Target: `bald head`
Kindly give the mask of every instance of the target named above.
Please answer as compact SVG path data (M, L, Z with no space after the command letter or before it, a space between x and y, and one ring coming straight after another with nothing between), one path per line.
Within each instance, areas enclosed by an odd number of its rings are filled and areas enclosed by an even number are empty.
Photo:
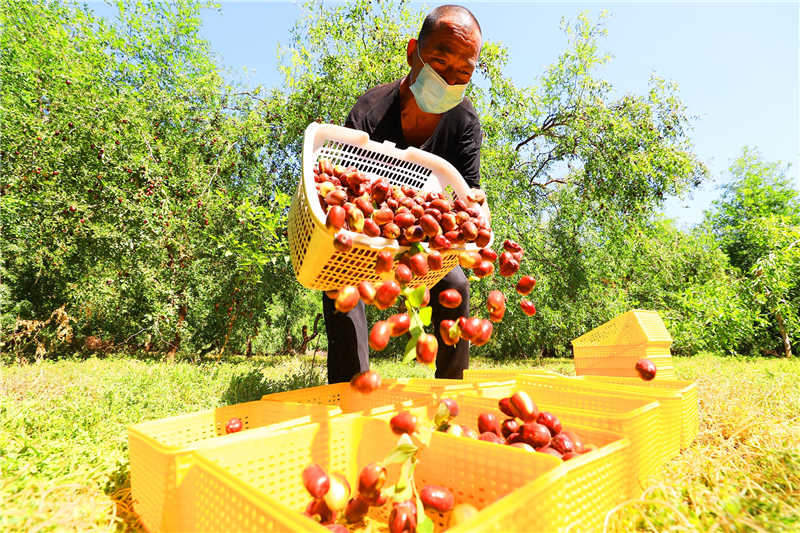
M434 9L425 19L417 39L410 39L407 48L407 60L411 68L410 82L413 82L423 66L423 62L430 65L449 85L465 84L469 82L477 65L482 44L481 29L474 15L466 8L455 5L444 5Z
M431 34L441 30L450 31L456 30L466 35L476 35L478 39L482 39L482 34L480 25L473 13L463 6L449 4L440 6L434 9L428 14L424 20L417 39L421 47L425 47L425 42Z

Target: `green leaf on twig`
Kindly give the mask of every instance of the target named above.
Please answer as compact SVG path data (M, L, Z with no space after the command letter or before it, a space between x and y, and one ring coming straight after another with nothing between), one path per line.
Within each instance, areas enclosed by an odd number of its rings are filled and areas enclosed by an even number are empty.
M412 290L408 291L406 296L407 302L411 304L414 308L418 308L422 306L424 298L426 286L422 285Z
M428 306L420 309L419 312L419 317L421 322L424 326L428 326L431 324L432 312L432 307Z

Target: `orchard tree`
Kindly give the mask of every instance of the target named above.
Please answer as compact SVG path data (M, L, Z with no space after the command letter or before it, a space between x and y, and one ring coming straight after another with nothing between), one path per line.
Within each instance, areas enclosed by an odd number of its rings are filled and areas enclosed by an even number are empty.
M537 321L522 322L519 310L512 313L513 327L499 327L500 349L507 353L530 352L529 338L538 346L561 353L569 352L569 340L637 304L628 291L637 274L630 251L637 239L645 238L643 231L668 195L681 195L704 180L708 172L694 154L688 134L690 120L673 84L653 77L647 95L611 98L611 84L594 76L596 69L610 59L599 51L605 29L582 14L575 22L562 25L569 39L568 49L543 73L536 87L518 89L502 73L509 54L499 46L486 46L482 55L483 71L491 82L489 90L479 96L482 122L487 134L482 152L483 184L488 189L495 229L501 238L505 235L520 241L529 252L522 266L542 280L536 294L541 303Z
M751 278L755 301L762 306L762 312L765 316L765 325L771 325L772 318L781 340L781 353L786 357L792 357L791 339L800 333L800 224L789 227L774 224L773 218L766 218L762 227L763 232L769 236L773 246L770 251L756 260L749 273Z
M60 2L6 2L3 9L0 63L3 133L0 145L3 160L2 201L4 329L17 318L45 317L63 304L83 332L107 337L119 345L148 346L174 354L188 336L192 347L221 346L232 336L241 341L263 318L265 297L279 285L286 265L270 261L287 253L284 232L287 198L270 185L267 115L254 112L255 101L224 84L206 43L199 38L201 4L194 2L168 3L118 2L118 17L110 22L93 15L88 8Z
M300 338L302 325L312 326L320 298L292 280L285 233L287 201L298 185L303 131L311 120L342 124L350 108L364 91L407 74L406 41L417 34L424 13L405 2L354 0L339 5L308 2L283 53L284 86L278 89L235 87L222 80L207 43L199 38L201 3L118 2L119 15L110 23L71 3L10 2L2 13L1 101L4 119L2 200L4 325L16 317L45 317L64 303L82 332L103 332L117 342L156 347L174 353L179 349L240 351L254 343L277 350L276 339ZM533 297L541 312L531 320L513 305L496 332L500 342L478 350L508 353L564 353L571 339L634 304L635 275L648 269L635 260L634 245L667 195L680 195L703 180L707 171L693 154L688 135L689 118L674 85L653 77L647 94L613 98L611 85L594 74L609 58L600 52L603 26L583 16L563 26L569 40L567 50L529 87L519 87L504 74L510 54L500 43L485 42L470 96L478 109L485 135L482 150L482 184L489 196L497 242L510 237L529 250L522 267L541 281ZM473 282L474 308L482 307L489 288L513 293L513 280Z
M793 184L788 174L789 166L773 162L765 162L756 150L745 147L742 154L730 167L731 180L724 185L722 195L707 215L707 221L733 265L747 281L753 299L750 311L759 323L758 342L763 351L773 351L775 332L780 339L780 353L787 357L792 356L791 339L800 333L800 211L800 191Z
M763 344L771 352L773 332L777 330L781 343L777 351L787 357L792 356L791 339L800 333L800 192L788 176L789 165L763 161L757 151L745 147L741 157L735 161L730 170L734 178L725 188L723 198L715 204L717 210L711 219L732 262L746 272L750 281L757 315L764 327Z

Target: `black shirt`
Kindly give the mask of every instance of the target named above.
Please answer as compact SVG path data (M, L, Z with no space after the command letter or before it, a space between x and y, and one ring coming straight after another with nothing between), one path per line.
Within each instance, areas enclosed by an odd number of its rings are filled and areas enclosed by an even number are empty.
M466 97L460 104L443 114L432 135L419 148L444 158L456 168L470 187L479 187L480 149L482 138L478 116L470 101ZM359 98L348 115L344 126L366 132L372 140L379 142L388 141L393 142L400 150L409 147L403 135L401 122L399 94L400 79L397 81L372 88Z

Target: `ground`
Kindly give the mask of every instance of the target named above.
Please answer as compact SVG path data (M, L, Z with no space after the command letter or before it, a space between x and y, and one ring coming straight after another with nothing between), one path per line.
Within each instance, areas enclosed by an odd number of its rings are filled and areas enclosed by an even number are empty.
M172 364L117 355L102 359L79 359L0 367L0 531L138 530L136 517L130 511L126 425L258 398L263 394L322 383L324 362L317 358L312 368L310 358L282 357L196 361L187 360ZM701 424L697 441L668 464L640 500L628 502L606 517L609 530L617 531L796 531L800 530L800 360L734 358L705 354L674 360L679 378L698 380ZM475 359L473 367L546 368L569 374L574 372L571 359L498 361ZM429 376L429 369L380 359L372 364L384 377Z

